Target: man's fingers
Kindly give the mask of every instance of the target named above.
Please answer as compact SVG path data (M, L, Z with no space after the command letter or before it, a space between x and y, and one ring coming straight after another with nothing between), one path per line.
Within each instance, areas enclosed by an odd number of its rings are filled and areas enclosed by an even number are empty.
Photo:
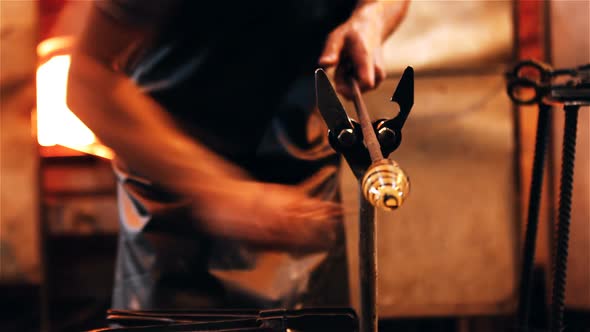
M325 220L331 219L342 216L343 212L342 208L339 204L316 200L312 201L313 206L308 206L301 210L297 211L297 216L303 219L311 219L316 220L327 219Z
M375 66L375 84L374 88L377 88L385 78L386 77L384 69L381 67L379 67Z
M340 63L337 68L335 72L335 78L334 76L336 87L336 91L347 99L352 100L353 96L352 88L350 82L350 77L351 73L348 65Z
M344 29L338 28L330 33L326 41L324 50L319 59L319 65L323 67L330 67L335 65L339 63L340 59L340 55L344 46L345 42L345 33Z
M382 50L378 49L375 53L375 61L374 65L375 75L375 87L378 87L381 82L386 78L386 73L384 63Z
M336 233L339 221L343 213L342 209L339 204L325 202L315 201L317 208L313 211L302 212L290 225L296 224L301 234L305 234L308 242L307 245L312 246L317 246L326 248L332 245L336 237Z
M368 48L360 35L352 35L348 46L351 59L353 63L356 78L362 91L372 89L375 85L375 76L373 50Z
M311 251L322 250L330 247L336 239L336 233L339 222L343 212L340 204L309 198L304 198L294 205L282 211L283 215L279 218L275 222L284 224L285 233L280 235L277 240L284 243L283 245L290 247L297 250Z

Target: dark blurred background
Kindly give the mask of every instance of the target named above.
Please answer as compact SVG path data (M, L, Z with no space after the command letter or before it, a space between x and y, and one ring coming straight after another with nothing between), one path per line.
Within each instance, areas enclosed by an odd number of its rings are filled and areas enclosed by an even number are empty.
M515 328L512 318L516 310L521 247L532 162L537 112L533 107L514 108L505 94L504 71L518 59L534 58L565 68L590 62L590 1L414 1L401 28L386 44L386 60L389 79L377 90L366 94L366 103L375 118L392 115L387 102L404 67L411 64L416 69L416 93L414 110L404 130L404 143L393 157L412 175L412 199L396 214L379 214L379 309L382 331L508 331ZM0 331L74 331L105 326L104 315L110 304L118 224L115 185L109 160L113 155L65 108L65 79L68 63L68 48L84 20L89 1L44 0L36 1L0 1L0 295ZM580 112L566 307L566 331L590 331L590 220L589 117L587 109ZM547 328L553 228L556 212L563 113L554 111L549 165L542 200L541 221L536 258L533 327ZM358 307L358 276L356 272L357 201L353 175L343 172L342 181L349 252L351 295L354 307Z

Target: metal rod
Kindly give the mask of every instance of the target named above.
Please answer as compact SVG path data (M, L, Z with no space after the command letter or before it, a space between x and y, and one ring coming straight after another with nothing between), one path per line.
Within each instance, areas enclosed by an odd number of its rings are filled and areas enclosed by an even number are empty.
M553 289L551 311L551 332L559 332L563 331L563 318L565 303L565 290L567 278L567 269L571 213L572 197L574 177L574 167L576 147L577 126L579 105L565 106L565 123L563 141L562 162L560 196L558 222L555 257L555 263L553 281Z
M358 83L355 78L351 78L351 83L353 90L353 100L358 115L365 144L369 152L371 159L373 163L380 160L384 159L379 142L375 133L367 110L363 100L361 96L361 92Z
M363 186L361 180L359 186L360 211L359 218L359 258L360 292L360 332L378 332L377 296L377 258L376 235L375 209L363 195ZM353 99L361 127L365 144L368 150L373 163L378 161L384 159L379 142L373 128L356 79L352 77L351 82L353 90Z
M375 210L373 206L367 201L362 193L362 183L359 182L359 195L360 203L359 226L359 264L360 286L360 332L378 332L377 296L377 250L375 238L376 231Z
M536 135L536 141L534 155L531 184L530 188L525 241L523 249L522 268L520 280L520 294L518 310L518 321L519 327L526 331L528 329L533 278L534 257L536 248L536 239L538 231L540 204L543 183L545 156L546 158L549 128L549 113L552 106L545 104L540 104Z

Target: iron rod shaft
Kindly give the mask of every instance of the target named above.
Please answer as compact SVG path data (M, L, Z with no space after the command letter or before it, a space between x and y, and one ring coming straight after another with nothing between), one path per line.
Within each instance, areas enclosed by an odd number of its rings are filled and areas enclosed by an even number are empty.
M376 237L375 208L367 201L362 193L362 184L359 183L360 214L359 219L359 264L360 286L360 332L378 332L377 296L377 256Z
M549 117L551 106L542 103L539 107L539 113L537 126L531 185L530 187L525 240L523 249L522 266L520 281L520 294L518 310L518 324L525 332L528 329L533 278L534 258L536 247L536 240L538 232L539 215L544 173L544 165L547 153L548 136L550 125Z
M359 182L360 204L359 227L359 253L360 297L361 301L360 310L360 332L378 332L377 296L377 258L376 235L375 209L364 196L362 182ZM384 159L379 142L373 128L368 112L364 103L358 83L355 78L351 78L351 83L353 90L353 99L363 135L364 141L373 163Z
M559 332L563 331L563 318L565 303L565 290L567 278L567 269L571 215L571 211L574 176L574 168L576 147L577 125L579 106L565 106L565 124L563 136L562 166L561 173L560 195L556 244L554 263L553 288L551 311L551 332Z

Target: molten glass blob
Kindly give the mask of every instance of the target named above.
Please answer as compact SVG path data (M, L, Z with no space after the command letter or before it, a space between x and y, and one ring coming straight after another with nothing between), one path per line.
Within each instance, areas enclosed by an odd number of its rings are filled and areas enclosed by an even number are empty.
M388 159L386 159L373 163L369 168L365 174L362 181L362 190L365 197L373 206L389 211L394 210L401 206L408 196L410 191L410 182L409 178L396 162Z

